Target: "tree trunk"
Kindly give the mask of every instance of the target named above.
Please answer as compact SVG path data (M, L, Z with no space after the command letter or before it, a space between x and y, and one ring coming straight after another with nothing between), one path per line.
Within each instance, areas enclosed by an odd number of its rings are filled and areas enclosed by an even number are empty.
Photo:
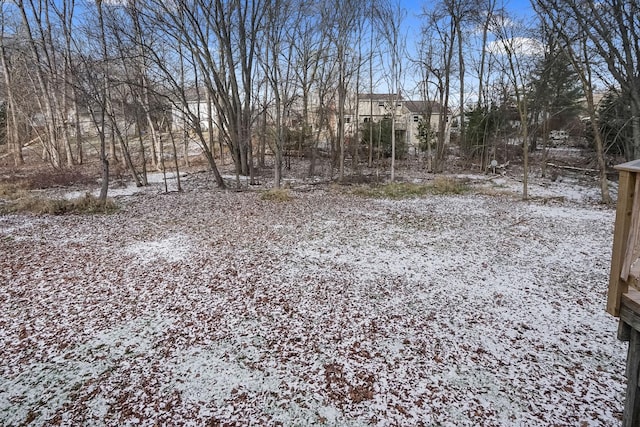
M634 159L640 159L640 108L639 103L636 99L632 99L631 106L630 104L632 117L631 120L632 129L633 147L633 151ZM632 98L638 98L637 96Z
M178 192L182 192L181 179L180 177L179 164L176 145L174 137L173 132L169 132L169 133L171 140L173 152L174 163L176 178L177 186L177 190Z
M19 166L24 164L24 160L22 152L22 144L19 138L18 122L16 112L16 105L14 99L11 76L11 74L6 57L6 49L0 42L0 57L3 73L7 99L6 133L7 143L13 155L15 165Z
M125 140L125 138L117 125L115 116L111 111L110 119L112 126L112 133L115 133L119 142L121 149L124 164L127 169L130 173L137 187L142 187L143 185L135 169L130 153L128 145Z
M69 130L69 98L67 82L70 80L70 71L65 64L64 71L64 75L62 85L63 85L62 92L62 101L61 118L60 122L62 129L62 140L66 157L66 163L68 167L74 166L73 152Z
M45 125L47 133L44 138L41 138L47 158L55 169L60 167L59 153L56 144L56 130L54 114L51 97L52 95L51 88L47 83L42 67L37 67L35 74L40 92L38 99L43 108L42 112L45 119ZM33 10L34 16L28 17L24 3L21 1L16 3L20 10L23 25L34 60L38 64L44 64L49 63L41 56L38 46L40 44L44 48L47 42L43 39L36 41L32 32L31 23L34 17L38 24L42 25L38 10ZM40 28L42 34L46 33L45 28Z
M458 42L458 50L459 72L460 86L459 90L460 114L459 128L460 142L459 140L460 147L466 147L465 113L464 106L465 87L464 83L465 73L465 67L463 51L463 43L461 25L460 21L463 17L457 17L456 31Z
M141 156L142 166L142 177L141 181L143 186L147 186L148 184L147 170L146 159L146 152L144 144L144 140L141 133L140 128L141 128L140 123L140 118L137 113L136 119L138 130L138 139Z
M101 93L101 117L99 133L100 139L100 159L102 167L102 184L99 199L102 203L106 202L108 193L109 177L109 163L106 152L106 137L105 133L106 119L106 111L108 84L108 78L106 70L108 58L104 22L102 7L102 0L96 0L100 30L100 39L102 51L102 59L106 63L102 65L106 68L103 73Z
M526 101L521 101L523 106L522 105L523 112L521 115L521 121L523 121L522 127L523 147L523 200L528 200L528 187L529 165L529 155L528 132L528 122Z
M391 183L395 181L395 165L396 143L395 131L396 119L396 103L394 103L392 111L391 130L391 162L390 179Z
M345 132L345 115L346 89L344 86L344 66L345 68L344 59L344 55L339 55L340 78L338 92L338 131L339 153L339 181L343 181L344 177Z
M79 164L83 164L84 160L84 156L82 135L82 131L81 127L79 107L77 99L78 99L77 92L73 84L71 89L74 114L75 129L76 161Z
M370 19L371 23L370 30L370 41L369 64L369 94L371 98L369 104L370 108L369 115L369 136L368 159L368 166L370 169L373 165L373 64L374 28L373 24L375 7L375 2L370 2L370 12L371 14Z
M275 125L276 129L275 130L276 137L273 145L275 157L274 174L274 184L275 188L281 188L282 162L283 135L282 116L282 108L278 85L280 82L275 79L273 86L274 86L276 116ZM275 64L276 68L279 65ZM276 71L272 71L274 74Z

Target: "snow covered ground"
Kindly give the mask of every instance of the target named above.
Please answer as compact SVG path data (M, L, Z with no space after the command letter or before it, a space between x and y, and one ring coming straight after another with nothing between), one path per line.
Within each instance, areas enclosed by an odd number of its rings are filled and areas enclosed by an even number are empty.
M13 214L0 217L0 425L127 425L530 426L612 426L620 423L625 381L626 344L616 340L617 321L604 312L615 211L591 203L594 191L567 182L532 188L533 201L525 203L509 194L519 184L507 178L478 186L483 194L435 196L399 201L364 199L328 188L293 193L292 202L263 201L258 193L207 190L193 178L183 183L187 192L120 197L121 211L111 216L37 217Z

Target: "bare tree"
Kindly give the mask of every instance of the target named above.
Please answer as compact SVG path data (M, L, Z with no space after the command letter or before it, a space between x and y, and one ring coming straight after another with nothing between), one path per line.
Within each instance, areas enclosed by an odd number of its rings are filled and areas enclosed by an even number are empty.
M53 97L56 92L51 78L56 69L54 53L49 39L52 29L48 24L47 2L36 3L32 0L19 0L15 2L22 18L22 23L35 67L35 74L39 95L36 99L40 106L44 123L45 134L40 137L46 157L54 167L61 167L60 155L57 144L56 135L57 120Z
M186 150L188 135L190 131L197 137L196 141L206 158L218 187L225 189L226 185L218 168L213 151L213 137L214 123L213 102L208 94L209 92L205 90L205 95L201 92L199 76L199 64L193 54L186 54L187 50L178 44L176 63L167 59L163 52L156 49L147 51L151 56L155 69L159 76L164 81L165 101L172 106L174 124L179 130L185 140L185 157L189 156ZM193 86L190 86L185 78L187 71L194 74ZM206 115L201 109L201 101L204 97ZM207 125L203 128L203 120L206 116ZM191 101L195 100L195 104Z
M509 82L515 99L515 104L519 118L523 157L523 191L522 196L523 200L528 200L529 156L529 113L526 92L531 77L532 57L535 52L527 51L533 47L531 39L527 37L530 33L524 23L516 21L504 13L494 15L493 30L498 40L493 53L503 59L503 71Z
M496 11L496 0L484 0L480 2L480 12L476 18L476 22L480 27L481 31L480 56L478 68L478 98L477 105L480 107L485 107L487 106L484 99L485 85L485 78L487 63L487 51L489 30L494 14Z
M369 95L373 97L374 89L374 54L375 50L374 37L376 25L374 25L375 15L375 2L370 2L369 9L370 9L369 24L369 53L368 57L369 71ZM368 152L368 166L370 169L373 165L373 141L374 137L373 130L373 99L369 104L369 116L368 121L369 125Z
M163 32L167 40L184 45L184 49L192 56L194 64L199 70L200 81L212 102L218 116L217 129L230 150L236 167L236 174L251 175L253 168L251 157L251 127L253 120L252 98L253 82L257 44L267 7L263 0L216 0L212 1L198 0L181 0L170 4L160 1L154 1L149 9L155 10L155 19L161 27L159 31Z
M391 97L390 96L391 128L391 160L390 179L392 183L395 179L396 145L396 124L401 96L401 81L403 74L403 60L406 56L405 51L405 39L401 28L405 13L401 6L400 1L396 1L378 5L378 25L380 25L380 32L385 39L388 47L388 53L389 61L387 73Z
M470 8L466 9L466 13L463 23L473 26L471 33L476 36L467 36L471 45L467 50L466 61L460 56L461 69L466 69L466 63L474 74L474 79L477 83L475 106L472 111L463 111L462 117L470 116L467 125L464 120L462 121L460 138L461 148L472 156L480 156L479 161L481 170L486 171L490 160L496 160L495 140L490 137L493 120L492 114L495 110L488 101L489 76L493 67L491 62L492 57L488 52L490 29L494 14L499 12L496 0L475 0ZM463 73L461 72L460 94L467 92ZM465 106L465 101L462 96L460 102ZM467 100L466 107L471 104ZM493 149L490 148L493 141Z
M297 41L291 46L295 51L296 65L293 71L296 76L296 83L300 92L302 107L302 126L300 134L301 142L298 150L304 150L311 156L309 174L313 176L317 154L317 139L313 137L313 117L318 114L319 93L318 86L322 85L319 81L323 64L327 59L325 48L327 42L326 33L321 26L320 17L316 14L311 2L300 6L305 12L300 18L299 23L292 28L292 37Z
M443 0L442 7L449 15L454 28L457 44L459 89L459 99L460 121L459 125L460 145L464 147L466 143L465 136L465 99L466 95L465 88L465 76L466 72L465 59L465 50L464 45L466 40L465 31L466 26L470 24L474 24L475 18L479 15L479 11L481 7L477 0L470 1L468 0Z
M432 10L425 10L424 15L426 22L423 27L422 35L424 42L420 45L428 50L420 55L421 66L427 67L432 78L431 82L435 84L437 95L442 111L439 116L433 169L436 173L442 170L444 161L448 126L448 113L450 106L450 97L454 67L453 59L456 45L456 23L446 11L438 7ZM435 43L438 47L434 48Z
M0 6L0 65L2 66L3 82L5 87L6 103L6 138L14 159L14 163L16 166L24 164L24 160L22 152L22 142L20 141L18 117L18 108L14 86L14 70L11 64L11 55L15 56L19 53L15 48L13 53L9 46L15 43L11 43L11 37L7 31L7 26L10 19L9 13L4 4Z
M336 101L335 87L337 86L337 76L336 69L338 65L333 54L328 48L326 49L319 49L315 57L318 62L317 79L312 85L315 99L313 103L312 120L314 131L312 137L312 143L311 156L309 168L309 176L315 175L318 156L317 152L321 139L327 139L332 132L330 123L331 117L335 115L335 110L334 106ZM328 46L328 35L323 32L321 46Z
M63 39L63 59L64 63L62 104L63 126L64 137L67 149L67 158L68 162L74 161L72 153L69 130L71 126L69 122L71 113L73 114L73 126L75 129L75 162L82 165L83 159L83 142L80 123L80 115L75 80L76 69L74 63L75 59L74 44L73 40L76 28L75 21L75 0L69 0L62 2L61 9L56 1L52 2L52 6L61 24L62 35Z
M297 42L293 28L301 21L302 10L291 0L269 0L265 31L264 53L261 63L274 101L273 105L272 114L274 127L273 132L274 136L272 147L275 155L274 178L275 187L280 189L282 174L282 165L286 126L284 122L284 118L290 110L291 104L294 98L295 81L294 77L293 62L294 46Z
M434 62L434 49L433 42L425 37L422 38L417 45L417 57L412 59L413 67L414 68L418 79L417 89L421 99L427 107L421 119L421 143L426 151L426 163L427 171L433 172L433 137L434 133L432 128L433 102L438 96L438 93L442 93L440 85L435 82L432 70ZM436 86L436 93L433 93L432 86Z
M623 91L630 99L632 133L633 137L633 158L640 158L640 14L640 7L637 1L619 0L606 0L602 1L586 0L536 0L541 11L546 15L555 15L562 23L571 22L580 29L580 33L588 38L590 47L605 61L608 71Z
M109 162L107 158L105 129L106 127L106 108L109 82L106 70L102 71L102 83L100 89L99 96L101 108L99 113L100 117L100 126L99 130L100 142L100 159L102 167L102 182L99 200L105 202L108 194L109 172ZM100 33L100 43L103 66L107 67L108 55L105 28L104 21L102 0L96 0L96 4L98 16Z
M363 0L327 0L326 7L322 9L322 15L323 25L329 35L330 42L334 51L337 68L337 131L339 179L343 179L345 173L344 169L346 133L346 105L348 98L349 87L354 76L359 69L355 51L352 47L356 38L360 36L357 31L361 28L357 23L360 16L360 12L365 4Z
M101 49L104 54L102 76L105 82L106 97L100 97L97 106L106 116L104 134L109 129L110 145L110 157L114 165L117 161L116 152L118 146L123 166L128 171L136 186L143 186L142 182L134 164L129 143L129 137L130 129L135 121L130 119L135 115L129 113L140 106L136 93L139 86L136 77L140 72L136 66L138 56L130 54L137 51L135 39L128 36L130 29L127 24L131 22L125 14L127 10L118 6L101 3L99 18L103 20L99 25L100 29L100 40Z
M606 204L612 203L607 180L604 146L601 133L598 125L597 108L594 101L593 67L594 59L589 48L588 37L583 28L575 23L566 21L567 17L559 15L554 0L537 0L535 7L541 19L547 23L546 27L550 35L563 51L580 80L585 96L588 116L595 143L602 202Z
M148 70L150 66L148 50L154 48L145 38L145 34L142 27L142 22L140 16L140 7L136 0L131 0L128 4L126 9L131 21L133 29L134 45L137 52L134 62L136 82L139 86L138 90L134 92L138 102L144 112L146 124L146 128L151 139L151 146L156 148L154 152L162 151L161 143L157 124L152 116L150 79ZM144 148L144 144L141 144L143 171L146 172L146 161ZM153 160L157 167L158 161L157 156L153 156ZM146 173L143 176L146 184ZM141 133L141 128L137 130Z

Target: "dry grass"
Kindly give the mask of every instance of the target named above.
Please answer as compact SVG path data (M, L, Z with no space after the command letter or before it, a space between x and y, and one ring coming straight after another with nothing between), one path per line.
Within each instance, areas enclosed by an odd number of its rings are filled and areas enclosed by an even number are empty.
M0 184L0 214L23 212L27 212L39 215L48 214L52 215L75 214L102 214L115 212L118 208L112 200L102 202L88 193L84 196L73 200L57 199L48 198L38 194L34 194L33 190L45 189L55 187L66 187L76 185L86 186L90 184L95 184L96 180L81 169L67 169L55 170L48 168L39 168L27 171L19 169L10 170L8 174L3 176L3 180Z
M429 186L431 193L435 194L444 195L459 194L463 194L469 191L469 187L466 181L459 179L451 177L441 176L437 176L434 180Z
M28 188L28 183L21 181L16 182L8 182L0 183L0 199L10 200L14 200L22 198L27 197L29 193Z
M42 189L56 187L65 187L73 185L82 185L95 184L96 179L83 173L81 170L75 169L65 169L57 170L45 169L37 172L28 177L29 189Z
M280 202L287 202L293 200L293 198L290 193L289 189L275 188L262 192L261 199L264 200Z
M390 184L371 186L365 186L357 188L352 193L359 196L374 198L385 198L397 200L423 196L429 193L429 187L423 184L403 183L388 183Z
M376 186L365 186L354 189L353 194L360 196L374 198L384 198L397 200L420 197L430 194L463 194L470 190L468 186L464 181L458 179L447 177L437 177L432 183L428 184L404 183L392 183Z
M29 195L13 199L3 205L0 205L0 213L6 213L29 212L37 215L92 214L109 214L117 211L117 206L113 201L109 199L103 202L88 193L84 196L73 200L57 199L50 199Z
M0 179L3 181L0 187L5 187L8 185L14 185L24 189L43 189L57 187L67 187L75 185L82 186L93 185L97 182L96 178L86 166L77 166L72 169L53 169L45 167L34 167L30 168L26 167L7 169L1 171Z

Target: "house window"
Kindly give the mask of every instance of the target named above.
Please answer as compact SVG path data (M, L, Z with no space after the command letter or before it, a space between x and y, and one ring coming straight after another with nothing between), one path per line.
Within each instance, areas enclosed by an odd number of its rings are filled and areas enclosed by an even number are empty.
M369 118L367 117L365 117L363 121L365 122L363 123L368 123L369 122Z
M383 102L379 102L378 105L380 107L384 107L385 105L385 103Z
M419 116L415 115L414 117L413 115L413 120L414 122L418 122L419 120Z
M401 107L403 105L401 103L397 103L397 107Z
M351 118L350 117L346 117L345 119L345 123L348 123L346 124L350 123Z

